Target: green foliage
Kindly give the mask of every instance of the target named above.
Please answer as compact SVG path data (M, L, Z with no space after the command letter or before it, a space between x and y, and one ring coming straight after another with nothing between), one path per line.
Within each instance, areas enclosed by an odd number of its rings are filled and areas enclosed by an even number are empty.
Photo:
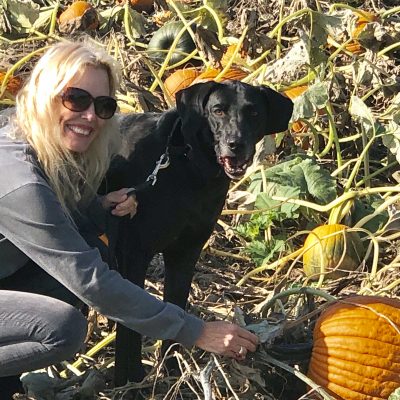
M384 145L388 148L390 152L396 156L396 160L400 163L400 92L394 99L391 106L385 113L385 133L382 139Z
M370 195L363 198L355 200L353 209L351 215L352 225L356 224L360 220L366 216L371 214L382 204L384 200L380 196L376 195ZM383 226L388 220L389 216L388 212L385 210L366 223L363 227L364 228L373 233Z
M282 221L286 216L275 209L269 209L271 210L252 215L249 220L238 225L235 229L238 234L244 238L247 242L244 252L250 256L254 262L260 265L267 262L275 256L277 252L282 252L285 247L285 239L284 235L274 235L274 237L269 240L265 240L265 232L271 229L275 221Z
M0 36L6 32L17 32L18 34L29 33L34 23L39 17L39 5L30 0L21 1L11 0L3 0L0 4Z
M247 240L247 244L244 252L250 256L254 262L260 265L269 261L276 253L284 250L285 246L285 237L282 235L275 236L269 240L265 240L265 232L271 228L274 220L280 219L283 215L279 215L273 210L270 211L252 215L249 221L239 224L236 228L237 233Z
M264 174L266 182L265 188L263 188L262 177L261 173L254 174L248 190L262 198L262 203L268 204L268 198L275 196L315 201L321 204L326 204L336 198L336 183L328 171L323 168L312 158L298 156L290 160L283 162L265 170ZM281 204L281 210L285 208L286 204ZM290 208L289 213L295 210Z
M315 67L324 62L328 60L328 55L326 51L325 52L325 47L329 30L341 24L340 18L333 16L329 16L325 14L315 11L310 11L310 20L309 24L311 29L310 30L308 47L308 51L310 60L310 65Z
M262 265L268 262L277 254L285 250L285 239L274 238L268 242L264 240L254 240L246 247L245 251L252 259L257 265Z
M396 389L393 393L391 393L388 399L389 400L400 400L400 388Z
M325 107L329 97L328 94L328 84L325 82L319 82L313 85L312 85L303 93L299 96L294 99L294 107L292 116L291 120L296 121L302 118L312 118L315 114L316 110Z

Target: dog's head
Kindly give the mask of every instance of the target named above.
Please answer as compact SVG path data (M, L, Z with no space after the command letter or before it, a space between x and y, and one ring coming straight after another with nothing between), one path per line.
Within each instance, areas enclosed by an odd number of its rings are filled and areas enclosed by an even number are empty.
M254 86L237 81L227 81L220 83L211 81L191 86L177 93L176 98L178 112L182 120L183 131L191 133L206 132L206 137L200 138L214 148L218 163L222 166L228 176L235 179L240 178L252 161L255 150L255 144L265 135L276 133L286 130L292 113L293 106L291 100L281 95L268 87L260 86Z

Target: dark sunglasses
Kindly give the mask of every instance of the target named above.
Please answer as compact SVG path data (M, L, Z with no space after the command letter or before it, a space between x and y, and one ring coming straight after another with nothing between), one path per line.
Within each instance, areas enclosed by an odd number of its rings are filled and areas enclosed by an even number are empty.
M115 99L109 96L99 96L94 98L90 93L82 89L73 87L67 87L61 94L61 98L63 106L72 111L77 112L82 112L88 109L93 102L94 105L95 113L99 118L104 119L109 119L113 116L115 112L117 107L117 103Z

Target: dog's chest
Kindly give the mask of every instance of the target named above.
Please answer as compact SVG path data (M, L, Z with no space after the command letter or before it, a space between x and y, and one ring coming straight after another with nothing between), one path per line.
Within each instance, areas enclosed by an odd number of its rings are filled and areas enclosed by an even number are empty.
M138 212L131 221L131 231L143 247L147 247L149 251L161 251L171 243L188 233L196 233L201 236L209 235L220 213L224 203L228 186L226 179L213 179L206 183L198 181L182 170L176 171L172 168L160 171L156 184L151 188L137 195L138 203Z

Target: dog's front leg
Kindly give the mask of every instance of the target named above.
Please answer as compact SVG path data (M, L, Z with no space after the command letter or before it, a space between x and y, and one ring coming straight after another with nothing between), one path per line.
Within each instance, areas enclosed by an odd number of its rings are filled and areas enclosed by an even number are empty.
M115 387L123 386L128 382L141 382L145 376L145 371L141 360L142 340L141 335L120 324L117 324L117 330L115 346L115 374L114 381Z
M128 382L140 382L145 376L145 370L142 363L142 338L140 334L124 326L117 324L117 332L115 346L115 365L114 382L116 387L125 385ZM120 239L116 251L118 263L118 268L122 275L130 281L143 288L148 264L151 260L151 256L131 245L136 241L131 239L129 230L121 231Z
M173 245L168 247L164 252L165 273L164 290L164 300L175 304L185 310L189 294L195 266L205 242L204 237L182 235L184 239L176 241ZM174 375L179 373L179 365L175 357L167 358L166 365L169 373ZM162 355L166 355L165 354L174 342L170 340L165 340L162 345Z

